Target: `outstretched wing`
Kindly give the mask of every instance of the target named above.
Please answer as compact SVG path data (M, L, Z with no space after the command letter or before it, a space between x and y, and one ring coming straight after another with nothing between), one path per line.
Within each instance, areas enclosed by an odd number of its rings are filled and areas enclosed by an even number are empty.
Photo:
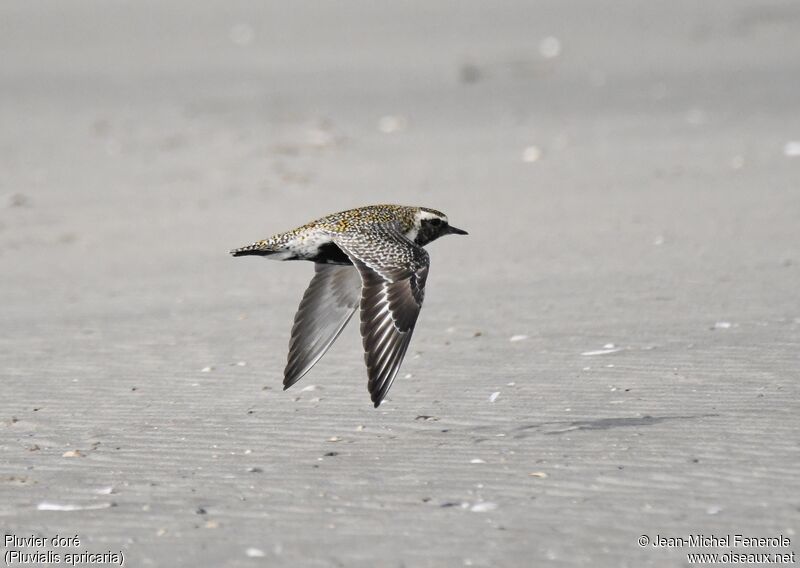
M352 316L358 306L361 281L359 273L353 266L321 264L315 265L315 274L305 292L296 315L292 330L288 360L284 375L284 390L290 387L308 372L324 354L336 339Z
M334 242L346 253L360 273L362 282L360 307L361 331L369 380L368 387L373 403L377 407L385 397L393 382L408 348L424 297L424 289L429 267L429 257L426 251L413 243L404 236L396 224L388 225L374 225L365 230L349 232L333 236Z

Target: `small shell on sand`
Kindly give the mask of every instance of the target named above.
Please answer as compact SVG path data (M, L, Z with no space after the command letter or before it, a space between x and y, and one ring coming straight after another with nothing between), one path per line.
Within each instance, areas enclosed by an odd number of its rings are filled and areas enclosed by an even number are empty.
M42 511L57 511L66 512L90 510L96 510L109 508L113 505L110 503L93 503L85 505L69 504L60 504L49 502L42 502L37 505L37 510Z
M623 351L624 348L614 347L612 348L606 348L602 349L583 352L580 354L583 356L593 356L609 354L618 352Z

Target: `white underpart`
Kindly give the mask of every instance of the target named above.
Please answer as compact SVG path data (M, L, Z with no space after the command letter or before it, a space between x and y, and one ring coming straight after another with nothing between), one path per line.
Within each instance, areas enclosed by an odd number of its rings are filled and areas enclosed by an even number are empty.
M447 218L439 216L424 210L420 210L415 214L414 221L414 225L411 230L405 233L406 237L413 242L418 234L421 224L423 220L429 220L438 218L442 220L443 222L447 222Z
M332 240L329 236L319 232L310 232L298 236L287 243L284 247L284 251L279 252L268 257L275 260L285 260L296 255L302 258L309 258L315 256L320 246L332 242Z

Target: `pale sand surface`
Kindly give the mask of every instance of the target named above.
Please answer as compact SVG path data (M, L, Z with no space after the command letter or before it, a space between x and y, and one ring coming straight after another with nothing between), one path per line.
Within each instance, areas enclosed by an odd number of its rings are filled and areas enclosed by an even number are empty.
M639 548L639 535L785 535L799 540L800 158L785 155L787 141L800 140L800 10L795 2L417 2L378 7L372 2L78 2L5 0L0 7L0 522L4 534L79 535L83 551L124 551L126 566L687 566L685 550ZM375 411L369 401L357 327L352 325L322 362L290 392L279 389L292 317L312 266L228 257L227 250L337 210L382 201L440 208L471 235L434 242L426 301L408 357L386 403ZM42 503L88 510L38 511Z

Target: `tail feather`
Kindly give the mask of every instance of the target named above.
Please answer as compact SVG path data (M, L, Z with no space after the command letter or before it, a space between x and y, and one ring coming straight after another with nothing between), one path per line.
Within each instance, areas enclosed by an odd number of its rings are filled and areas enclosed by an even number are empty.
M260 241L243 247L231 250L230 253L233 257L252 255L263 256L268 256L278 251L276 251L268 246L262 241Z

